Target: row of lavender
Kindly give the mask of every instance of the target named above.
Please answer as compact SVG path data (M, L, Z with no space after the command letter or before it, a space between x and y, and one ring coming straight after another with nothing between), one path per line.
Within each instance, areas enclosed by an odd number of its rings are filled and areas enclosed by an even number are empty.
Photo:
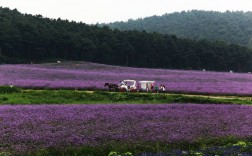
M90 63L76 62L75 63L53 64L29 65L0 65L0 85L4 85L13 84L17 86L28 87L64 88L81 88L100 89L104 89L104 83L109 82L118 84L120 80L127 79L133 79L138 81L143 80L152 80L156 81L158 85L165 84L167 91L189 92L231 94L252 94L252 74L239 73L219 72L188 71L178 70L152 69L131 68L102 65Z
M14 151L18 153L23 153L49 148L59 148L84 146L86 145L99 146L105 143L116 141L132 144L136 142L155 142L160 141L170 143L174 143L183 141L194 142L199 138L212 137L220 137L233 136L239 138L252 138L252 107L237 105L201 105L193 104L147 105L149 104L141 105L114 105L46 105L8 106L10 105L0 106L0 146L0 151Z

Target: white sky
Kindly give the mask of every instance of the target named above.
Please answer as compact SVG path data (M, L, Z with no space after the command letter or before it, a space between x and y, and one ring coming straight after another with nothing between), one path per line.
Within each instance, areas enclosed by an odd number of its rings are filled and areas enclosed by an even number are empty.
M117 21L126 21L129 19L135 19L155 15L161 15L167 13L171 13L177 11L179 12L185 10L185 11L194 9L201 10L205 10L224 11L228 10L233 11L239 10L248 11L252 11L252 0L0 0L0 6L4 7L8 7L12 9L17 8L20 12L24 13L33 14L40 14L45 17L54 18L59 18L64 19L73 20L77 22L81 21L88 24L95 23L105 23Z

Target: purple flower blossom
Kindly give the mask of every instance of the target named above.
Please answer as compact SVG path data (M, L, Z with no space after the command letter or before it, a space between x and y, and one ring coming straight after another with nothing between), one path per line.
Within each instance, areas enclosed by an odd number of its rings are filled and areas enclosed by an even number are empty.
M138 68L132 68L111 66L91 63L76 63L54 64L26 65L0 65L0 85L8 85L12 83L17 86L28 87L66 88L76 88L99 89L104 89L104 83L109 82L118 84L120 80L127 79L133 79L138 81L143 80L152 80L156 81L158 85L162 84L166 86L166 90L170 91L187 92L209 93L222 94L243 94L252 95L252 74L240 73L218 72L189 71L177 70L154 69Z
M30 151L51 147L56 148L62 148L70 146L75 147L89 145L94 146L98 146L111 141L117 141L126 143L143 142L153 142L160 141L169 143L184 141L193 142L200 138L209 137L219 137L234 136L238 138L248 138L252 137L252 107L240 105L206 105L184 104L132 105L129 104L125 105L115 104L103 105L42 105L8 106L10 105L0 106L0 145L5 145L0 147L1 151L8 151L12 150L23 153Z

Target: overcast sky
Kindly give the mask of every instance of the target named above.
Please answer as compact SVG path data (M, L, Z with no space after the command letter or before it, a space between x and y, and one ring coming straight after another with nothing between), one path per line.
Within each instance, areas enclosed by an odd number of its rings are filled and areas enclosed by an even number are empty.
M248 11L252 11L252 0L0 0L0 6L4 7L8 7L12 9L17 8L20 12L24 13L35 14L40 14L45 17L54 18L59 18L73 20L78 22L81 21L88 24L95 23L105 23L117 21L126 21L129 19L135 19L155 15L161 15L166 13L179 12L185 10L185 11L194 9L201 10L205 10L224 11L228 10L233 11L239 10Z

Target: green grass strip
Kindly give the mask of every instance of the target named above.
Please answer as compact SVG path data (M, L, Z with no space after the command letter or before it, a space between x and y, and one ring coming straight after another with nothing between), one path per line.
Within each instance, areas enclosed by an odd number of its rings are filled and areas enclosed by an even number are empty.
M0 94L0 104L107 104L114 103L127 104L125 103L132 104L148 104L171 103L187 103L210 104L252 104L252 101L250 97L227 96L205 95L197 95L181 94L143 93L112 92L102 91L86 91L64 90L22 90L19 92L14 92L10 93Z

